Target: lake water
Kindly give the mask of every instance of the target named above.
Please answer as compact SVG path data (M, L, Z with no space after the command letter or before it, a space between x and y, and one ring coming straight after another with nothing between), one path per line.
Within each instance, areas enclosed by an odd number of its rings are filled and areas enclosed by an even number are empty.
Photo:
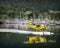
M49 31L54 33L54 35L46 36L45 34L43 37L45 37L47 39L47 42L46 43L37 43L37 44L36 43L33 43L33 44L24 44L24 42L27 41L29 36L34 36L34 35L25 35L25 34L18 34L18 33L2 33L2 32L0 32L0 48L22 48L22 47L28 48L31 47L32 48L33 47L33 48L40 48L41 47L41 48L57 48L59 43L59 36L60 36L60 33L59 33L60 32L60 25L48 25L48 26L46 26L46 30L43 31ZM19 29L20 30L21 29L21 30L29 30L29 29L26 29L26 28L20 27L17 24L6 24L6 25L0 25L0 28L2 28L2 29L5 28L5 29L8 29L9 28L9 29ZM48 42L49 40L55 40L55 42ZM30 30L31 31L31 30Z

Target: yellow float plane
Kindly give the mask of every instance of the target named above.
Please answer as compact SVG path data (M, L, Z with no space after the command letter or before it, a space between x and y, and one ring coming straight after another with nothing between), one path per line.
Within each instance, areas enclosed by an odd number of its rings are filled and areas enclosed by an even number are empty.
M46 25L35 24L34 25L31 21L28 25L30 29L39 30L44 30L46 26Z

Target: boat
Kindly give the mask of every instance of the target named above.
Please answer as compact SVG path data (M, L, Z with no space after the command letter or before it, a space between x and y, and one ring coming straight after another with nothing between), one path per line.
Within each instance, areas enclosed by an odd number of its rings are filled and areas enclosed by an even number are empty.
M5 32L14 33L25 34L36 35L41 35L39 36L44 35L53 35L54 33L53 32L43 31L27 31L23 30L11 29L0 29L0 32Z

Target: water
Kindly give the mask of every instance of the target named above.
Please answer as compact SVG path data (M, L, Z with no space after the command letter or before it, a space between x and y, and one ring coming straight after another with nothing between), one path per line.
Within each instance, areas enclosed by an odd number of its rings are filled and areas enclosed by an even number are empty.
M32 35L26 35L15 33L4 33L0 32L0 48L6 48L4 47L9 48L20 48L24 47L27 48L31 47L36 48L41 48L39 47L43 48L47 48L50 47L51 48L55 48L53 47L57 48L58 42L59 44L59 40L60 32L59 34L60 30L60 25L48 25L47 27L46 25L46 30L43 31L47 31L54 32L54 35L46 36L43 37L47 38L48 41L45 43L41 43L35 44L36 43L30 44L24 44L25 41L27 41L29 36L34 36ZM3 25L0 25L0 28L4 28L9 29L7 28L12 29L18 29L21 30L19 29L24 30L30 30L28 28L24 28L19 26L19 24L7 24ZM48 42L50 40L55 40L55 42Z

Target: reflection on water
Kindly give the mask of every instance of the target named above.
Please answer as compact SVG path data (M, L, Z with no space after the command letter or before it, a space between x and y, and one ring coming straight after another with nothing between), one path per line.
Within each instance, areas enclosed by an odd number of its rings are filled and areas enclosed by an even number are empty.
M6 33L0 33L0 43L1 43L7 46L7 45L12 46L18 44L19 47L20 45L20 43L24 42L25 40L26 42L28 38L27 37L32 35L28 35L18 34ZM47 27L46 25L46 30L45 31L55 32L54 33L54 35L46 36L43 37L47 38L47 40L56 40L57 43L58 41L59 36L60 26L58 25L48 25ZM6 24L4 25L0 25L0 28L4 28L9 29L7 28L12 29L18 29L21 30L19 29L24 30L28 30L28 28L24 26L24 29L22 25L21 27L19 24Z

